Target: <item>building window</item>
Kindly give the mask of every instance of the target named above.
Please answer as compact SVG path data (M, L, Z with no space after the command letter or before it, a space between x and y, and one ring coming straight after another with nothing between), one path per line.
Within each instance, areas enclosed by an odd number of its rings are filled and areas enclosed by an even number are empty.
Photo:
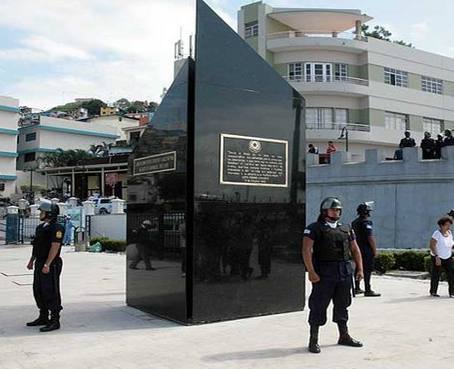
M140 138L140 132L131 132L130 135L130 143L133 143L134 144L138 142Z
M332 65L328 63L305 63L305 82L331 82L332 78Z
M395 130L404 131L408 129L409 122L409 118L408 115L404 114L389 112L385 112L385 128L388 129Z
M32 153L26 153L24 156L24 162L28 162L35 161L36 159L36 153L34 152L30 152Z
M258 36L258 21L253 21L255 22L246 23L245 26L245 38L254 37L254 36Z
M421 87L422 91L429 92L437 94L442 94L443 92L443 82L442 80L424 76L422 76L421 83Z
M302 63L291 63L289 64L288 65L288 72L289 80L297 80L297 81L301 80L302 76Z
M343 81L347 79L347 64L343 64L337 63L334 66L334 72L335 80L343 80Z
M305 118L307 127L313 129L336 129L345 126L348 120L348 109L328 108L306 108Z
M26 134L25 139L26 142L32 141L36 140L36 132L32 132L34 133L30 133Z
M385 67L384 70L384 81L386 84L390 84L396 86L404 87L408 87L408 73L404 71L399 70Z
M443 128L443 121L441 120L431 118L423 117L423 128L424 132L430 132L432 136L435 136L441 133Z

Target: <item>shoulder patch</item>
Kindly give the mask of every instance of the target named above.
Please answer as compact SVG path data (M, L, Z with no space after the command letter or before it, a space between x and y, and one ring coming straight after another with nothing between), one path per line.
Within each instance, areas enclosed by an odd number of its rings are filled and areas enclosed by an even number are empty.
M304 234L311 234L311 230L306 228L304 231Z
M62 232L59 230L55 233L57 234L55 235L57 239L61 239L63 236Z

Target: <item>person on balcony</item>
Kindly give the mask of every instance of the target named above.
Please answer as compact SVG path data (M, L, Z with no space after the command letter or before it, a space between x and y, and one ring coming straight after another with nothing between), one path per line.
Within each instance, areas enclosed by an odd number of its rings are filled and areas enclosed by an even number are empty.
M450 146L454 145L454 136L453 138L451 130L446 129L444 132L445 137L443 141L443 146Z
M444 144L443 140L443 136L440 134L437 135L437 139L435 142L434 159L440 159L441 157L441 148L442 148Z
M314 144L309 144L308 146L309 150L308 148L308 153L315 154L319 154L319 152L318 148L313 145Z
M328 145L326 152L327 154L331 154L337 151L337 149L333 142L334 141L330 141L329 140Z
M427 131L424 133L424 137L421 142L420 146L422 150L422 158L425 159L434 159L435 157L435 153L436 147L435 140L431 138L431 134Z
M411 147L415 147L416 145L415 139L411 138L411 135L409 131L405 131L404 135L405 137L401 139L399 146L399 148Z

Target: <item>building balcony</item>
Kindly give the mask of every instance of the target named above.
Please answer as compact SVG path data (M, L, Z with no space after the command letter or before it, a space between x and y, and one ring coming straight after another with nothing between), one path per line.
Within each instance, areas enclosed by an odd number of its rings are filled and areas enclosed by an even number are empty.
M286 31L284 32L269 33L266 38L267 49L272 52L277 52L292 51L306 49L342 51L346 51L351 53L360 54L368 50L368 37L360 36L350 32L344 32L338 33L334 32L330 34L309 33L298 31Z
M311 130L333 130L340 131L345 128L349 131L355 131L370 132L370 124L352 123L342 123L328 122L330 123L324 122L306 122L305 125L306 129Z
M369 80L353 77L339 77L316 75L308 75L306 76L283 76L296 90L306 94L323 92L325 94L347 94L353 96L369 96Z

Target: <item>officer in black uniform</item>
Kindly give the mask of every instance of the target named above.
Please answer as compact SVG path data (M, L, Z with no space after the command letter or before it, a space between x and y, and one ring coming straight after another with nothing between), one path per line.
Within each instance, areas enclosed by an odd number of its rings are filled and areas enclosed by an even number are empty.
M342 210L342 203L336 197L327 197L321 203L319 216L317 222L311 224L304 230L303 245L303 258L312 286L312 292L309 298L309 306L310 310L309 317L310 330L309 351L313 353L320 353L320 347L318 343L318 337L319 327L325 325L327 318L327 309L331 299L333 303L333 321L337 323L339 331L339 337L338 344L355 347L362 347L362 343L354 339L349 335L347 326L348 316L348 308L352 302L351 295L353 275L352 256L358 266L357 278L362 278L362 269L361 253L355 240L355 236L349 225L344 225L339 222Z
M374 202L365 202L358 205L357 210L358 217L352 223L352 227L356 236L357 243L360 249L362 258L364 275L365 291L361 290L360 285L360 281L356 278L355 285L355 294L359 294L364 293L365 296L370 297L378 297L381 295L373 291L370 284L371 276L375 266L374 261L377 254L377 251L375 239L373 232L373 224L371 220L369 220L371 211L373 210Z
M422 158L425 159L434 159L435 157L436 144L434 139L431 138L431 136L430 132L425 131L427 132L424 132L424 137L421 141L420 148L421 146L422 152Z
M60 311L62 311L59 280L62 269L62 260L60 257L60 253L62 242L64 235L64 227L57 223L57 217L59 213L59 207L47 200L43 200L40 205L40 220L43 222L36 228L35 237L32 243L33 247L32 255L27 266L29 270L34 269L33 293L39 312L39 317L35 320L26 324L28 326L45 326L39 329L42 332L49 332L60 328Z
M416 146L416 142L415 141L411 136L410 132L409 131L405 131L404 134L405 137L401 139L399 146L400 149L407 147L414 147Z

